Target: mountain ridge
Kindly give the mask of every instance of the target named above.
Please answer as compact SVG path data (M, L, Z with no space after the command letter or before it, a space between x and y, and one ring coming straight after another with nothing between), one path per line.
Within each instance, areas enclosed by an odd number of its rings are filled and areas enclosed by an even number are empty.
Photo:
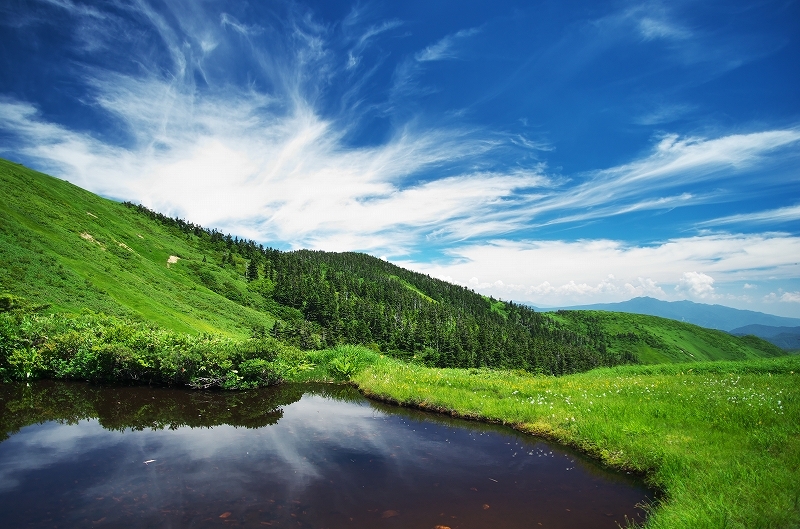
M658 316L694 324L699 326L728 332L734 329L748 325L762 325L776 327L784 326L789 327L800 326L800 318L785 317L754 311L733 308L715 304L706 304L693 302L688 300L670 302L644 296L621 302L559 307L537 308L540 312L552 312L560 310L601 310Z
M734 329L728 332L736 336L742 336L753 335L768 341L785 350L790 351L795 351L800 350L800 326L795 327L779 326L770 326L757 324L753 324Z

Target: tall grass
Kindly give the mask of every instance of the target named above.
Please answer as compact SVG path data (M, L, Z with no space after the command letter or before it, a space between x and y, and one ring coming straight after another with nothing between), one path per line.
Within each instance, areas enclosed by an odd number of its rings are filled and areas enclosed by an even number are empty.
M381 359L353 376L353 380L368 396L413 406L499 422L579 448L608 465L641 473L664 494L653 506L648 528L786 528L800 525L800 357L782 359L652 366L625 366L560 377L536 377L518 373L487 370L433 369Z

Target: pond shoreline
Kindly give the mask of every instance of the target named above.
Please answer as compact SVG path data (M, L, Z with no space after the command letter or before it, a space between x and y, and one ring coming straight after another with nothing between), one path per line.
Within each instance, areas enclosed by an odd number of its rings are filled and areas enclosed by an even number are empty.
M577 450L608 468L641 477L658 495L648 509L647 528L744 527L791 527L800 524L800 358L788 357L776 360L702 363L601 369L562 377L545 377L487 370L438 369L379 361L353 376L352 381L366 397L382 402L472 420L497 424ZM758 500L770 496L770 503Z
M351 383L364 397L374 401L395 406L413 409L448 416L453 418L489 424L504 426L524 434L551 442L567 448L572 448L589 457L597 463L608 469L624 472L632 476L646 480L651 473L653 469L643 471L639 469L621 464L610 464L602 459L602 454L584 444L574 442L555 435L552 431L527 427L523 424L507 422L501 419L495 419L472 413L462 413L455 409L431 404L427 402L401 401L391 397L372 392L368 389L361 387L355 383ZM659 497L665 492L654 485L648 484Z
M185 388L97 386L88 382L46 380L0 386L0 402L19 413L0 415L7 438L0 446L0 511L9 526L49 527L59 525L123 526L135 522L147 526L214 526L221 519L250 527L303 522L304 526L368 529L445 526L466 529L537 526L617 528L627 520L646 520L646 512L639 506L653 496L640 480L614 472L573 451L494 423L470 421L370 400L354 384L297 382L248 391L192 391Z

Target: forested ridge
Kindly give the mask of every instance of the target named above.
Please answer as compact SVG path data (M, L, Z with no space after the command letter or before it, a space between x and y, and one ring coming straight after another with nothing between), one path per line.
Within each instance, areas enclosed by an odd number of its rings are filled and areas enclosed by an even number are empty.
M439 367L484 367L522 369L549 374L561 374L637 361L632 354L608 351L600 338L572 332L559 323L525 306L484 297L469 289L401 268L385 261L365 254L352 252L338 253L303 250L285 252L154 212L143 206L125 203L129 207L195 239L208 256L205 263L189 263L199 283L237 302L257 305L281 318L272 328L254 331L269 333L285 342L305 348L323 348L345 343L366 345L387 354ZM218 280L212 269L238 266L248 281L248 296Z

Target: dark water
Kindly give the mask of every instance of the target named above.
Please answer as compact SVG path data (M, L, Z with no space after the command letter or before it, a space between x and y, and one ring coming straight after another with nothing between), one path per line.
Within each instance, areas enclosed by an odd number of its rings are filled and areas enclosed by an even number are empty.
M0 525L7 527L216 527L353 528L615 528L629 519L642 521L643 512L635 506L648 499L648 490L629 477L607 472L574 453L507 429L368 402L350 387L323 385L289 385L274 389L243 392L203 392L146 388L102 388L80 384L46 382L37 384L0 386L0 435L6 434L0 445Z

